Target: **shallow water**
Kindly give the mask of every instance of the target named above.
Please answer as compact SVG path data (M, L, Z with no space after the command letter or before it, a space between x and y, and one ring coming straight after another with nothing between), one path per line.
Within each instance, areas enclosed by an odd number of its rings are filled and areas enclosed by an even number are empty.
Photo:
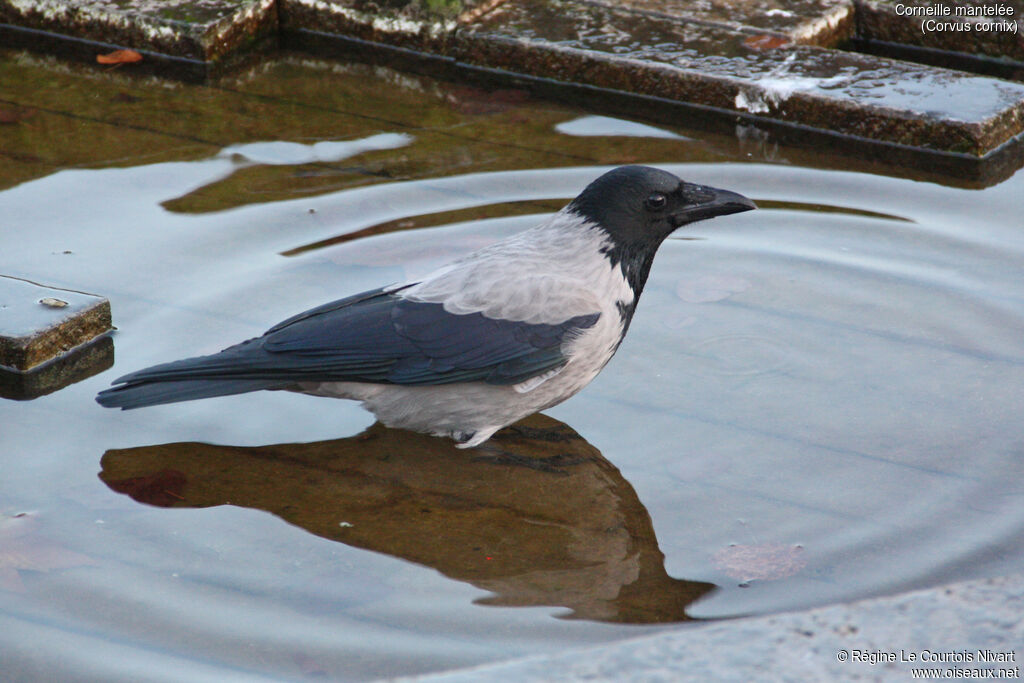
M1020 228L1021 173L993 188L968 190L908 179L833 169L833 158L684 129L650 131L508 93L486 93L376 69L290 61L216 88L184 88L78 72L8 54L5 73L60 87L74 108L49 91L6 93L36 108L9 137L9 149L34 144L34 160L19 152L0 193L0 274L108 296L114 309L114 368L31 402L0 401L0 650L12 679L92 678L105 680L362 679L438 670L630 637L674 622L788 610L1018 570L1024 555L1024 281L1024 235ZM157 362L219 350L314 304L409 277L536 222L611 165L637 162L655 164L686 178L743 192L763 208L693 226L663 245L628 337L614 360L586 391L503 439L509 450L542 459L542 470L474 458L438 440L381 429L354 404L280 393L262 393L125 412L102 410L91 398L117 375ZM182 119L207 123L189 142L176 127ZM86 81L81 101L68 94L74 81ZM46 133L78 120L62 137Z

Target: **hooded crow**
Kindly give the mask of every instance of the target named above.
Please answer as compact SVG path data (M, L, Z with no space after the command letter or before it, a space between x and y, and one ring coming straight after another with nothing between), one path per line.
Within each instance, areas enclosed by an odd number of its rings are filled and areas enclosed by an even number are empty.
M754 202L736 193L686 182L665 171L643 166L624 166L605 173L558 213L533 228L476 251L414 282L386 286L322 305L280 322L262 335L213 354L158 365L123 376L96 397L100 405L125 409L268 389L358 400L384 425L453 438L462 448L478 446L503 426L568 399L589 383L610 360L625 336L658 247L678 227L704 219L756 209Z

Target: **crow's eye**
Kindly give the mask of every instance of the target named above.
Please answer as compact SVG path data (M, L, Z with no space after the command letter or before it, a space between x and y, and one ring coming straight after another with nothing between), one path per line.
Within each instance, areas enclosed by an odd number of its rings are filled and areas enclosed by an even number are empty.
M667 199L665 195L661 193L652 193L645 199L645 206L651 210L658 210L664 208L667 203Z

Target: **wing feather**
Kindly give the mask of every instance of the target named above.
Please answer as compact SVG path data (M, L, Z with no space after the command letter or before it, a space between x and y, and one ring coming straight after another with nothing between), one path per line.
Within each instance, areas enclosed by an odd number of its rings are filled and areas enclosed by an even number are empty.
M347 381L423 385L475 381L514 385L562 366L568 361L561 350L565 339L595 324L600 313L575 316L557 324L537 324L489 318L482 313L456 314L447 312L442 304L408 300L394 295L395 289L377 289L316 307L276 325L261 337L246 341L216 354L159 365L119 378L118 385L193 380L260 380L282 386L301 381Z

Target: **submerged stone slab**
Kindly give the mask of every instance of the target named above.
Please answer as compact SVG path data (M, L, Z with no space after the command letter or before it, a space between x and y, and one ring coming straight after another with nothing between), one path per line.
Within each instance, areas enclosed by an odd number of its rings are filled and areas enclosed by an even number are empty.
M643 99L695 105L705 111L828 131L855 139L890 143L898 146L982 158L1024 132L1024 86L965 73L803 44L850 33L850 3L833 0L796 0L792 7L818 15L796 16L797 9L774 10L763 0L732 4L720 0L684 6L664 0L636 0L627 4L565 0L506 0L485 12L453 18L427 18L398 13L373 13L359 0L282 0L282 28L298 47L318 52L329 50L331 39L365 42L349 46L346 56L359 56L377 46L400 50L402 59L414 53L450 69L475 68L501 75L533 77L551 85L582 86L638 98L636 107L644 109ZM815 24L827 27L816 33L808 27Z
M277 0L0 0L0 23L13 32L35 31L47 34L32 36L36 40L57 37L128 48L141 52L203 62L216 62L264 37L277 36Z
M560 0L511 0L460 32L449 53L460 62L563 81L677 101L836 132L857 137L944 152L983 156L1024 131L1024 86L974 75L860 54L802 46L764 47L752 34L700 23L677 21L580 2Z
M27 372L8 371L0 366L0 398L16 400L32 400L93 376L112 367L114 360L114 349L113 340L108 336L103 336L93 341L79 347Z
M26 372L55 359L77 347L89 344L112 330L110 304L106 298L75 291L45 287L25 280L0 275L0 364L6 371Z
M904 165L908 150L942 153L951 159L1015 169L1024 141L1024 85L882 57L829 49L866 26L876 42L901 39L897 32L913 24L888 21L908 5L889 0L706 0L695 4L667 0L346 0L0 0L0 40L21 35L22 43L52 39L88 40L87 58L96 59L97 45L127 47L142 52L145 65L166 54L192 65L212 65L263 37L311 52L409 66L417 61L446 76L512 79L531 84L547 96L581 93L593 107L597 93L621 116L668 106L729 121L731 116L789 135L807 131L890 145L885 153ZM1020 31L1001 33L992 54L1021 54ZM969 5L988 9L1012 5L1018 16L1024 0L986 5L974 0Z
M1019 679L1024 638L1021 607L1024 602L1024 575L983 579L896 595L782 614L717 621L595 647L579 648L553 655L536 656L460 670L396 679L404 683L474 683L478 681L513 681L521 683L616 681L629 682L780 681L910 681L916 678L957 679Z

